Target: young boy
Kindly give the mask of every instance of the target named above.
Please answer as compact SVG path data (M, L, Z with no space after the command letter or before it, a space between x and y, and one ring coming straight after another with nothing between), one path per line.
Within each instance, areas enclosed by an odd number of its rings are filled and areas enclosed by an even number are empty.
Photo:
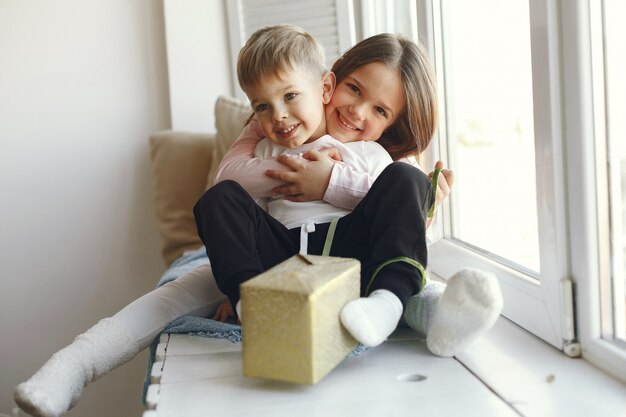
M313 37L299 28L287 24L262 29L254 33L240 52L237 67L240 85L250 100L256 119L266 138L255 149L256 156L271 157L287 152L299 154L310 149L331 146L339 149L344 163L357 170L368 172L373 179L386 170L385 180L376 182L368 195L353 213L321 201L295 203L282 198L270 199L267 203L268 214L252 203L252 199L238 184L231 181L220 182L205 193L194 209L199 234L206 248L218 286L229 298L232 306L238 306L240 284L299 252L307 252L307 246L312 247L311 253L321 253L321 247L332 220L340 218L331 255L359 258L362 263L362 294L367 296L347 304L341 315L342 323L357 340L366 346L375 346L383 342L396 327L408 299L422 288L425 279L426 249L424 219L434 199L428 176L402 162L392 170L384 169L392 163L390 155L375 141L341 143L326 135L325 106L330 101L335 83L334 74L325 70L323 49ZM400 206L385 200L389 193L407 198ZM396 92L393 113L402 112L401 92ZM380 270L380 266L392 258L402 260ZM394 85L390 85L387 91L393 91ZM399 227L387 227L394 222Z

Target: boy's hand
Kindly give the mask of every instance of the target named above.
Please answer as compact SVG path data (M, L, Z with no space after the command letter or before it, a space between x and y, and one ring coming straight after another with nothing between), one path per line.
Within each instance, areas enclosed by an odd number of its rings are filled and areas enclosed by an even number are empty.
M270 170L266 172L267 176L291 184L284 186L280 186L273 189L275 193L284 195L287 200L297 202L317 200L322 200L326 192L330 179L336 156L332 147L325 150L311 150L302 156L310 161L305 162L286 156L278 156L277 161L285 165L293 171L291 172L285 172Z

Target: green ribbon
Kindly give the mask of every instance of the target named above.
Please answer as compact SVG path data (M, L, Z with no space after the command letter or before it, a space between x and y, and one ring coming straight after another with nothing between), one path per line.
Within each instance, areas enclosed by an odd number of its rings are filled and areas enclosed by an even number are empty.
M436 167L431 180L431 188L433 189L434 199L433 203L428 212L427 217L431 219L434 215L436 211L437 205L436 199L438 187L438 178L440 174L442 168L440 167Z
M331 249L334 236L336 228L339 218L334 218L331 222L328 230L325 242L322 253L322 256L329 256Z
M378 266L372 275L366 289L366 294L368 294L371 286L375 278L382 268L390 264L398 262L404 262L409 264L413 266L419 270L422 276L422 284L420 289L425 287L426 283L426 274L424 269L422 265L418 262L412 259L405 256L395 257L384 262Z

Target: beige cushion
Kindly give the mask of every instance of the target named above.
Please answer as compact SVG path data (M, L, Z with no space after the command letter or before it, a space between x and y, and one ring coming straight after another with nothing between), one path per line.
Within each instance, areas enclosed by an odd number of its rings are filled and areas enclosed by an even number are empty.
M239 136L245 125L246 121L252 113L250 106L234 98L226 96L219 96L216 102L215 109L216 131L215 142L213 150L211 167L209 171L207 180L208 184L208 188L213 185L215 173L219 164L229 149L232 144Z
M192 209L200 196L212 185L215 172L224 155L241 132L248 117L252 113L249 106L231 97L220 96L215 104L216 128L216 135L183 132L165 131L156 133L150 137L151 157L154 178L156 218L158 227L163 240L162 254L165 261L168 266L187 250L196 249L202 245L197 233Z
M198 199L206 189L206 180L211 163L211 157L214 140L214 135L167 131L163 131L150 136L151 158L154 180L156 218L158 227L163 240L162 254L165 261L168 266L185 251L198 248L202 245L197 233L192 209Z

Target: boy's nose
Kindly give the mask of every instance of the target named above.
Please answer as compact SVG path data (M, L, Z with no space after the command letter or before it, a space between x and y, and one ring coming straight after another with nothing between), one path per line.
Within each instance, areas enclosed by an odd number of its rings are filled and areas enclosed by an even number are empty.
M288 113L286 109L284 108L275 108L272 116L275 122L279 122L287 118L288 117Z

